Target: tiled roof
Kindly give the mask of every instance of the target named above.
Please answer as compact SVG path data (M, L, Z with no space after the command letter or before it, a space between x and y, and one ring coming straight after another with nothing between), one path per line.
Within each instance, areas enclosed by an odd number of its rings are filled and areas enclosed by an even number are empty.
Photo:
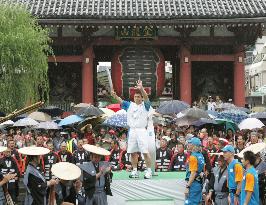
M226 19L241 18L264 17L266 16L266 0L0 0L0 2L6 2L10 4L10 2L25 4L27 8L32 14L44 19L71 18L74 19L118 19L122 20L131 19L151 19L155 20L160 19L166 20L167 19L217 19L222 18Z

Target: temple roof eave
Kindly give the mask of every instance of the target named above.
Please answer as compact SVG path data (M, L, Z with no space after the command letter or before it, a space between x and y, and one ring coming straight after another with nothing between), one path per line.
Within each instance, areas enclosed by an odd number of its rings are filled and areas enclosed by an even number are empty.
M107 25L105 26L111 25L115 26L116 25L167 25L178 26L191 25L195 26L200 25L230 25L230 26L239 24L243 25L252 24L266 24L266 15L265 17L247 18L236 18L232 19L228 18L210 19L195 18L193 19L105 19L83 18L45 18L39 17L38 20L40 24L51 24L74 25Z

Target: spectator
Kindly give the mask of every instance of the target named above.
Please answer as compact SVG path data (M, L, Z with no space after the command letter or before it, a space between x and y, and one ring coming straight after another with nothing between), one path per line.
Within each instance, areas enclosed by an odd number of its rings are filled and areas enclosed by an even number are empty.
M36 146L39 147L43 147L44 145L44 140L42 135L40 133L36 138Z
M129 172L130 171L132 171L131 157L130 153L127 153L126 149L124 150L122 150L120 154L119 165L120 163L120 168L125 170Z
M119 141L119 146L121 150L125 150L127 146L127 133L126 132L122 132L119 138L119 139L118 143Z
M25 139L23 134L22 133L20 128L19 127L16 131L16 133L14 137L14 141L16 142L16 147L18 148L20 148L24 147L25 143Z
M53 145L55 152L56 152L60 150L60 146L63 141L65 141L64 134L68 134L67 133L61 132L57 132L56 131L55 136L53 139L53 143L54 147Z
M245 147L245 142L242 135L239 135L237 138L237 144L235 148L235 153L237 154L241 152Z
M89 124L85 126L84 131L84 139L85 137L88 141L88 144L95 145L95 134L93 133L92 126L93 125Z
M254 167L256 170L258 175L259 187L260 204L265 204L266 202L266 162L262 160L261 155L261 153L257 153L259 154L256 154L256 159Z
M216 107L216 103L214 102L212 97L210 96L209 96L207 105L207 109L211 111L215 111Z
M187 157L185 153L184 152L184 145L181 143L179 143L176 147L174 151L174 155L172 156L170 165L169 167L171 171L185 171L186 169L186 165Z
M73 163L77 165L83 164L84 163L90 161L89 153L85 150L84 151L83 144L84 144L82 139L80 139L79 141L78 139L77 151L76 149L73 153Z
M119 160L120 156L120 150L119 146L118 141L114 140L112 140L111 145L111 152L109 160L110 164L111 162L112 168L111 166L112 171L115 171L120 170Z
M251 146L249 145L255 144L259 142L258 135L258 133L256 132L251 132L250 135L250 140L246 145L246 147Z
M8 182L8 191L10 194L13 201L13 202L17 203L17 199L19 195L19 183L20 171L18 162L15 157L12 157L11 154L11 150L8 148L4 153L5 157L1 159L0 164L0 168L1 172L3 175L10 174L16 174L16 177Z
M44 176L47 181L51 180L52 179L52 175L51 171L52 165L58 163L60 160L58 154L55 152L54 151L53 143L50 139L48 142L47 140L47 147L50 151L51 152L47 154L42 157L41 157L43 165L44 172Z
M73 159L72 161L72 154L68 151L67 150L67 145L65 141L61 143L61 148L59 152L58 151L58 155L60 159L60 161L64 162L68 162L72 163Z
M156 171L168 171L170 163L171 157L171 151L168 147L167 149L167 141L164 139L163 138L160 142L160 147L156 152Z
M205 128L201 129L201 130L199 134L200 138L202 142L203 147L206 147L208 142L208 133L206 128Z
M173 149L175 148L178 143L177 139L176 134L175 132L172 132L170 136L171 139L168 144L168 148L172 150Z
M211 155L209 154L216 153L217 151L213 143L213 137L211 136L209 136L208 139L207 147L204 149L208 152L210 161L212 167L214 167L215 162L217 157L216 155Z
M98 138L98 143L100 143L101 147L105 149L110 150L111 143L112 139L110 135L105 132L107 131L103 128L101 128L100 131Z

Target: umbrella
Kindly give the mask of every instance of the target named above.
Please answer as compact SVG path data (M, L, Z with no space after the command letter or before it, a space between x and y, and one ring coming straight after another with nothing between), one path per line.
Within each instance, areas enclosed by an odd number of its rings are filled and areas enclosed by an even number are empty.
M74 106L75 109L85 108L91 106L91 104L85 103L80 103Z
M179 127L192 125L196 120L195 118L190 118L186 116L182 116L184 117L177 118L176 121L176 125L180 126Z
M99 109L103 111L105 116L109 117L115 114L116 113L112 110L107 108L101 108Z
M0 117L5 117L7 115L5 113L0 111Z
M60 116L63 114L64 110L61 109L55 106L48 106L44 108L41 108L37 111L42 112L43 112L53 117Z
M260 113L255 113L253 115L253 113L249 115L253 118L262 119L266 119L266 112L258 112Z
M127 115L125 114L116 114L106 119L103 124L106 125L116 127L122 127L126 128L128 127L127 122Z
M231 120L237 124L238 124L243 120L247 118L248 118L248 114L242 111L238 110L226 110L218 114L217 118L223 119L227 119Z
M213 124L214 125L218 124L215 120L211 119L201 118L200 119L192 123L191 125L193 125L197 127L199 127L203 125L209 124Z
M226 110L235 108L236 106L234 104L230 103L222 103L221 108L222 109Z
M211 110L209 110L205 111L210 115L208 116L212 116L217 117L218 116L218 112Z
M28 117L37 121L45 122L46 121L51 121L51 116L45 113L41 112L33 112L29 115L28 116Z
M23 115L20 115L16 117L12 118L12 121L16 122L17 121L21 119L25 118L29 115L25 114L21 114Z
M0 124L0 126L11 126L15 123L11 120L8 120Z
M223 125L225 128L225 130L231 129L232 130L235 132L238 128L238 126L231 120L226 119L222 119L216 118L215 120L219 125Z
M28 118L24 118L19 120L12 125L15 127L22 127L33 126L37 126L39 124L36 120L26 117Z
M207 112L201 109L197 108L189 108L183 111L184 116L187 116L185 117L196 119L205 118L209 119L210 118Z
M257 143L249 146L242 150L238 155L240 158L243 158L243 154L247 151L251 151L255 154L259 153L260 152L264 149L266 148L266 143L262 142L263 143Z
M190 105L182 101L176 100L172 100L170 101L166 101L161 103L159 107L157 108L156 112L160 113L161 114L169 115L176 114L180 112L189 108L190 106Z
M37 129L54 130L56 130L60 129L60 128L57 123L53 122L54 121L50 121L48 122L40 122L38 126L37 125Z
M115 112L119 111L120 109L121 111L121 105L119 104L111 104L106 107L107 108L113 110Z
M240 130L242 130L246 129L250 130L263 127L264 126L265 126L261 121L255 118L248 118L244 120L238 125L238 126Z
M91 105L88 107L79 109L79 111L75 113L78 115L82 117L97 116L103 115L105 113L102 110L97 107L96 107L92 105Z
M64 126L73 124L81 121L85 119L77 115L71 115L61 120L58 125L60 126Z

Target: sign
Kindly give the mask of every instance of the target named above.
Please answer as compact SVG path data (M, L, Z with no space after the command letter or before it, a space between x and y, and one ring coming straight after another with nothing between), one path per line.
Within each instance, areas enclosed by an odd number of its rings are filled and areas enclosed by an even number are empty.
M117 28L115 30L116 39L156 39L158 35L157 27L148 25L146 26L132 26L128 27L126 26L124 27L120 26Z

